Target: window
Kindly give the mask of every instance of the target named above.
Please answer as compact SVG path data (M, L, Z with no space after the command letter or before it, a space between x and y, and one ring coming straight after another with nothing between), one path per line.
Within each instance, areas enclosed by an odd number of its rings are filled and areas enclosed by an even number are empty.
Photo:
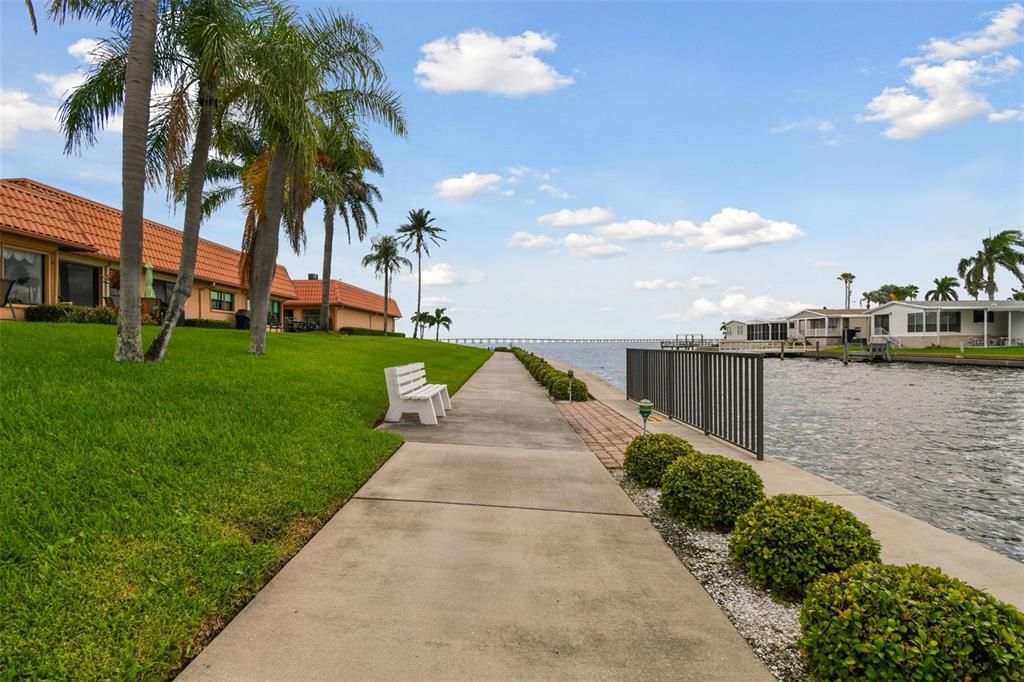
M311 323L319 324L320 320L320 309L307 309L303 311L303 321Z
M883 315L877 315L873 316L873 324L874 328L888 334L890 329L890 317L887 313Z
M155 280L153 285L156 297L164 307L169 306L174 288L174 282L159 280Z
M834 329L838 328L839 318L834 317L830 317L828 320L828 329Z
M925 332L933 332L937 331L937 312L925 312Z
M234 311L234 295L233 293L210 290L211 310Z
M281 322L281 301L272 300L270 303L269 314L269 324L272 326L280 326Z
M41 254L4 247L3 252L3 264L2 273L4 279L15 280L16 284L11 288L9 298L12 303L31 304L44 304L45 288L45 256Z
M99 305L99 268L65 261L61 261L59 265L59 300L68 301L77 305L93 307Z
M985 318L985 310L973 310L973 323L982 323ZM994 323L994 311L988 311L987 318L989 323Z
M944 311L940 313L939 320L939 331L944 332L961 332L960 315L960 311Z
M907 320L907 331L910 333L920 333L924 331L924 313L908 313Z
M826 324L826 320L819 318L813 318L809 320L809 328L813 330L816 329L824 329Z

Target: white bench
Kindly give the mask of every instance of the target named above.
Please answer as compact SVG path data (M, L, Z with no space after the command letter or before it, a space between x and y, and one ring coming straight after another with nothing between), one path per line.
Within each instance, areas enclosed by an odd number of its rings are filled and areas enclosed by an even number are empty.
M389 400L389 408L385 417L385 422L397 422L401 420L403 413L415 413L419 415L421 424L437 425L437 418L446 416L447 410L452 409L447 386L442 384L427 384L424 363L414 363L401 366L385 368L385 376Z

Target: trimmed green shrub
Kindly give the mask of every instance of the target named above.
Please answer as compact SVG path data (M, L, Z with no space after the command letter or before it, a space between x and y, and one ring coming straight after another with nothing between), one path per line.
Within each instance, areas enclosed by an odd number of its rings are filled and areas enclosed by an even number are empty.
M551 396L558 400L569 400L569 391L570 381L567 376L561 376L556 379L550 384L549 389ZM572 389L572 400L582 402L588 400L589 396L587 387L585 383L577 379L573 378L571 381Z
M70 305L66 304L55 305L51 304L42 304L29 306L25 308L25 320L29 322L66 322L68 316L74 307Z
M498 346L493 349L494 352L511 352L509 348L504 346Z
M933 568L916 565L898 566L864 562L839 573L824 576L808 588L800 616L802 635L798 643L813 677L823 680L1024 680L1024 615L1018 609Z
M57 322L107 324L116 324L118 312L112 308L97 308L67 304L43 304L30 306L25 309L25 320L31 322Z
M880 560L880 545L872 536L870 528L849 511L837 505L809 496L786 494L766 499L737 520L735 530L729 539L729 551L734 561L779 598L801 598L809 585L823 575L843 570L859 562Z
M385 332L382 330L377 330L365 328L353 327L339 327L338 332L344 335L375 336L406 337L405 333L393 332Z
M217 320L194 318L188 318L180 322L178 326L204 328L229 329L236 328L233 322L225 320Z
M644 486L651 487L659 486L666 469L679 457L698 453L689 442L680 437L664 433L647 433L635 437L625 449L623 469L625 473Z
M517 347L513 347L509 350L517 357L534 379L548 390L550 396L558 400L568 400L569 379L567 373L559 371L542 358ZM572 381L573 401L584 401L589 399L589 392L586 384L575 377Z
M758 474L749 464L718 455L696 453L695 456L678 459L668 467L661 481L660 504L666 512L697 528L727 530L734 526L738 517L747 512L763 499L763 484Z

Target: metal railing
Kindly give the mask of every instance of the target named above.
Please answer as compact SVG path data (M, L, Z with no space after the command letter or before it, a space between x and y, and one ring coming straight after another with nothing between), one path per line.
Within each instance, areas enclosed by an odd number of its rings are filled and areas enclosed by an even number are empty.
M739 353L643 349L627 349L626 397L634 402L645 398L652 401L656 410L676 420L683 422L754 453L760 461L764 455L764 430L763 407L764 400L763 357Z

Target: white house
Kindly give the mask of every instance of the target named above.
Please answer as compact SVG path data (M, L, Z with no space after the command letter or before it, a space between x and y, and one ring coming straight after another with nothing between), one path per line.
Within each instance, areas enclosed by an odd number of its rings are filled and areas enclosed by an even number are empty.
M787 339L787 326L785 318L777 318L773 319L754 319L745 321L733 320L725 323L724 342L763 341L783 341Z
M870 338L872 342L892 341L903 347L920 348L931 346L957 347L961 342L966 346L987 346L1024 345L1024 301L971 301L895 301L884 304L867 312L870 317Z
M802 310L788 317L788 334L790 339L797 342L805 342L813 345L817 344L822 347L842 344L847 330L851 331L849 341L854 342L866 342L871 331L869 315L867 309L841 309L815 308Z

